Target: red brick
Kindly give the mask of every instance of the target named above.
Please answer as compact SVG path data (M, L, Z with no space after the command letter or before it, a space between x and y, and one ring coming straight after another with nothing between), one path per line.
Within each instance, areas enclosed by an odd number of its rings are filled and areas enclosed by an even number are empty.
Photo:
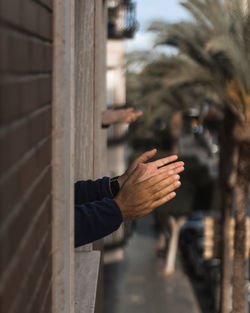
M51 283L48 287L48 283L51 279L52 275L52 269L51 264L48 264L48 268L46 269L46 273L41 277L42 279L41 283L39 287L39 292L36 294L34 299L30 299L29 308L27 308L27 313L40 312L41 312L47 313L51 311L44 311L46 307L47 310L48 302L49 302L51 306L51 294L52 292Z
M25 38L27 37L20 37L15 35L15 33L14 33L7 34L8 38L7 37L8 47L8 70L15 73L18 72L27 72L29 69L30 60L29 49L29 41Z
M41 77L38 76L36 77L31 76L24 79L14 80L10 82L0 85L0 125L6 124L23 117L44 105L48 105L51 101L52 95L52 81L51 76Z
M48 196L43 199L43 204L37 204L32 215L28 221L29 224L24 231L26 232L29 230L28 236L15 239L11 238L4 242L3 239L6 239L6 235L1 236L0 242L6 249L2 253L0 261L1 269L0 274L2 280L7 274L8 279L4 281L14 281L17 285L19 280L25 280L25 271L27 271L29 267L28 265L32 260L36 251L39 246L42 239L47 232L51 233L51 200L49 196ZM19 241L14 251L13 247L8 247L14 240ZM13 267L11 262L16 259L18 260L15 264L20 269L20 273L17 272L16 266ZM15 233L10 235L14 238ZM48 256L50 253L50 249L47 252Z
M0 146L1 150L0 159L0 174L2 174L10 168L14 163L18 161L31 149L42 140L49 136L51 132L51 110L50 106L47 106L37 114L33 114L25 120L18 126L13 129L2 138L0 138Z
M36 2L41 4L45 6L50 10L52 10L52 0L35 0Z
M52 13L44 8L43 8L39 10L38 19L38 32L40 36L49 40L52 40Z
M52 218L50 192L51 194L51 137L52 127L51 119L52 77L52 29L53 21L51 0L0 0L0 48L1 52L0 65L1 76L0 89L0 187L0 241L1 247L0 270L2 281L5 285L1 292L1 311L6 312L47 312L51 312L51 268L52 264L51 255L51 222Z
M42 111L31 119L29 120L28 125L29 139L28 137L29 143L29 147L35 146L34 145L38 142L40 142L40 140L49 136L51 132L51 108L52 107L49 106L45 107L43 111Z
M41 103L40 102L38 93L39 89L39 85L40 79L38 78L32 78L23 81L19 83L20 85L20 92L21 112L20 117L22 118L23 117L27 114L34 111L34 110L39 108Z
M44 73L51 72L52 47L51 45L35 40L12 38L12 40L9 40L9 50L13 52L9 56L9 70L14 72L31 73L38 73L36 72ZM16 55L16 51L18 51L18 55Z
M47 45L44 49L43 51L44 65L44 70L50 73L51 73L51 71L53 64L53 50L51 45Z
M52 45L39 39L34 38L26 35L21 35L21 34L11 30L6 29L1 29L0 34L1 59L0 68L3 71L7 71L15 73L38 73L51 72L52 66Z
M38 33L38 21L39 9L40 9L34 1L30 0L22 0L22 3L20 11L21 15L20 22L21 27L24 29L36 34Z
M47 40L52 40L52 15L51 10L49 10L45 7L41 5L36 1L28 0L23 0L21 12L21 27L25 29L26 30L30 31L38 36Z
M21 193L24 193L38 176L44 168L50 165L51 159L51 139L49 138L44 142L43 142L42 146L37 149L33 155L33 158L30 159L25 162L19 172L20 180L20 187ZM30 163L32 162L33 164Z
M50 284L49 289L49 291L47 295L46 299L44 299L44 303L43 304L40 308L39 313L51 313L52 311L52 289ZM33 312L35 311L30 311Z
M2 85L0 85L0 125L2 125L7 122L16 119L20 116L21 109L20 94L20 84L17 82L13 82L8 84Z
M4 137L0 138L0 148L1 152L0 157L0 175L4 173L8 168L16 162L29 150L28 147L28 123L26 122L13 129L7 133Z
M40 172L47 166L50 164L51 158L51 139L49 138L39 147L25 160L21 163L19 168L10 176L4 182L0 187L0 199L1 203L0 216L0 220L3 221L9 216L22 197L32 184L34 180L38 177Z
M25 294L29 293L31 296L34 291L35 287L40 276L41 269L44 268L44 264L51 260L51 256L47 252L51 250L51 232L49 229L49 232L43 231L42 234L43 235L36 243L32 243L31 247L26 247L26 255L22 254L17 256L19 261L17 265L14 269L10 274L5 284L3 292L0 296L1 298L1 303L3 312L7 312L20 303ZM20 312L20 307L14 311L16 312ZM47 284L49 285L51 279L48 279ZM40 251L36 252L40 245ZM10 303L9 299L14 300ZM28 306L28 302L24 305ZM12 304L12 308L10 308L10 304ZM43 238L46 241L42 242Z
M41 180L36 186L32 193L26 201L22 205L18 212L12 219L7 229L1 235L0 239L2 248L4 246L4 252L2 255L1 265L5 268L13 257L15 256L15 252L32 223L33 220L36 215L39 208L42 204L47 195L50 194L51 185L51 181L50 170Z
M51 101L52 96L51 87L52 81L51 76L43 77L38 77L40 76L26 80L25 81L21 83L21 96L20 94L21 100L20 98L22 108L21 109L21 117L22 117L26 114L31 112L41 107L41 106L49 104Z
M47 164L49 165L51 163L52 153L52 146L51 137L49 137L43 144L40 149L37 149L36 154L36 170L41 171L42 168L46 166L44 165Z
M45 1L23 0L7 0L9 1L0 0L0 19L6 23L6 22L12 25L19 32L24 32L31 35L43 38L45 40L52 40L52 22L51 1L43 0Z
M20 181L19 172L17 172L13 175L7 177L9 178L7 179L1 184L0 189L0 225L4 222L7 217L12 213L13 209L15 206L20 200L21 196L20 185Z
M25 191L29 189L33 182L39 175L44 168L50 164L51 160L51 141L49 137L44 144L38 149L35 151L31 158L30 158L23 164L21 169L19 171L19 180L20 184L19 186L20 192L20 196L25 193Z
M9 53L8 49L8 45L6 33L3 28L4 27L0 27L0 49L1 53L0 62L0 71L5 71L8 67L8 53ZM1 9L0 11L1 13Z
M7 0L9 1L4 0L0 0L0 19L1 19L15 25L20 25L20 18L21 4L22 0Z
M30 63L29 68L30 72L37 72L46 73L51 72L52 64L52 47L50 44L37 42L36 43L32 42L31 41L29 47L30 59Z
M51 260L51 256L46 253L49 247L50 248L49 243L41 250L40 258L41 259L37 261L35 266L25 285L22 289L22 295L18 298L20 299L16 304L16 308L15 312L19 313L20 307L27 307L26 313L31 312L38 312L47 293L48 289L48 285L51 280L52 274Z
M43 59L43 48L45 48L37 43L31 42L30 41L29 46L30 62L29 66L29 70L32 72L40 72L41 68L43 73L44 72Z
M48 165L50 164L51 158L51 139L47 138L42 144L32 151L30 155L20 163L19 167L10 175L8 177L0 186L0 201L1 205L0 214L0 220L3 222L12 211L22 197L32 184L34 180L38 177L40 172Z
M39 89L38 94L40 102L41 105L51 103L52 95L52 78L50 75L49 77L45 77L40 79L39 82Z

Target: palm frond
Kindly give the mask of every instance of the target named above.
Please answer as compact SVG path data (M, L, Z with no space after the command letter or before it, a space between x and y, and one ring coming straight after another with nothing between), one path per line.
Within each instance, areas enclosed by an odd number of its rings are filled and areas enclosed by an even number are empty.
M243 33L243 38L245 45L245 54L246 60L248 65L250 65L250 12L249 12L246 17L245 19ZM250 92L250 82L247 78L246 87L247 90L249 94ZM249 74L249 71L248 72Z
M198 62L203 65L209 67L212 65L209 60L204 53L203 48L206 42L204 34L201 29L197 28L195 24L191 22L182 22L169 25L166 24L164 28L158 31L158 35L157 37L156 44L164 44L171 45L178 48L180 52L190 56L190 57Z
M235 55L235 50L232 46L232 44L228 37L222 36L214 36L211 40L207 42L205 49L206 52L213 61L215 67L217 67L220 72L225 79L226 80L231 80L234 75L236 63L238 64L239 63L237 59L238 55L237 52Z
M207 19L201 14L200 10L199 10L190 3L182 2L181 1L181 5L188 10L190 14L191 14L198 25L202 30L203 28L206 32L210 32L212 27L211 23L209 23Z
M216 105L219 109L223 110L226 104L241 120L250 113L250 0L247 0L248 5L246 9L239 5L238 0L231 0L226 7L223 0L187 0L181 3L190 13L194 17L192 21L169 24L162 22L153 22L149 28L157 33L156 44L165 44L173 46L179 50L179 54L173 57L161 57L147 64L142 71L140 80L142 97L144 104L149 99L153 108L159 112L164 112L158 106L169 106L175 108L184 108L197 103L201 105L207 101Z
M206 71L213 73L215 84L211 83L209 85L216 85L220 86L218 91L221 96L224 89L224 97L235 114L241 118L246 107L247 103L240 95L240 90L238 89L238 99L241 99L241 103L242 107L239 107L239 101L228 100L228 91L226 87L229 82L233 80L240 81L246 95L250 93L250 78L249 74L250 70L250 0L247 0L247 9L240 5L238 0L231 0L226 7L223 0L187 0L181 4L190 12L194 19L190 24L180 23L168 25L162 35L162 43L164 40L164 35L166 44L176 45L181 53L186 55L190 58ZM182 79L178 76L173 79L173 75L168 78L168 83L171 81L170 85L180 86L184 87L188 81L188 77L181 71ZM197 73L197 80L209 82L208 76L204 81L205 76L202 70L193 68ZM196 78L192 74L192 81L190 77L190 84L196 84ZM238 104L238 111L236 109Z
M222 29L228 26L226 14L225 16L225 8L223 2L224 1L218 0L215 1L211 0L187 0L186 2L182 2L182 5L187 8L194 18L197 25L200 26L209 26L209 29L215 29L213 28Z

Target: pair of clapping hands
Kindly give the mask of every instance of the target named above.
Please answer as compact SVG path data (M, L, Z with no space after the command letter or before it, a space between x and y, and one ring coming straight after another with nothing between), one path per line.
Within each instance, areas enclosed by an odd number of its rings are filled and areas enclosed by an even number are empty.
M134 161L125 173L118 178L120 187L120 191L114 199L120 208L124 221L136 219L148 214L159 206L172 199L176 196L175 190L181 185L180 181L180 177L178 174L184 171L184 162L180 161L177 161L178 156L174 155L151 162L145 163L156 154L157 150L153 149L144 153Z
M122 108L116 107L114 108L108 109L102 113L102 126L104 127L108 127L109 125L122 123L129 124L130 124L136 121L143 113L142 111L135 112L133 107L126 108L120 107Z

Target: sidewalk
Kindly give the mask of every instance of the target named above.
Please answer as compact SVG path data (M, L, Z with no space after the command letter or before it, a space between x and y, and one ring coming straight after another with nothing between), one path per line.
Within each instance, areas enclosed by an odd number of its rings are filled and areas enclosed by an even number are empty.
M195 313L201 313L200 309L190 282L187 276L182 272L180 263L177 266L177 271L170 276L166 277L163 275L164 259L157 257L155 252L156 246L156 239L152 229L153 219L151 215L139 220L136 231L125 249L124 261L105 266L104 274L105 284L105 313Z

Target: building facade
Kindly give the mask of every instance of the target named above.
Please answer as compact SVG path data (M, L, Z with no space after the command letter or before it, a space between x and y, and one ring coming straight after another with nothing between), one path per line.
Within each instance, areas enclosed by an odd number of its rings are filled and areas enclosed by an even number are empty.
M74 250L74 182L83 179L94 179L107 174L107 131L101 128L101 112L106 109L106 54L108 13L106 0L7 0L0 0L0 170L0 236L1 252L0 304L1 312L78 313L102 312L102 240Z
M51 1L22 1L0 1L0 8L0 133L1 166L0 183L0 208L1 216L0 221L1 265L0 300L1 312L50 312L52 304L52 275L53 267L52 244L52 180L53 170L51 165L52 155L52 83L53 61L53 5Z
M0 181L1 203L1 226L0 231L1 255L1 281L0 286L1 312L97 312L102 310L97 298L102 294L99 290L101 255L100 251L94 251L96 245L89 245L78 251L74 251L74 198L73 194L74 182L79 179L102 177L106 170L106 148L105 131L101 130L101 112L105 107L106 37L107 13L105 1L84 1L18 0L18 1L0 1L0 45L1 49L0 60L1 79L0 84L0 108L1 176Z
M126 76L125 39L132 38L137 28L136 13L136 5L133 1L121 0L109 0L107 4L108 8L107 60L107 74L106 78L107 88L107 106L117 108L126 106ZM124 124L117 124L110 127L108 131L108 149L107 153L108 163L108 174L112 177L119 175L125 171L126 167L126 149L125 140L128 126ZM123 243L126 237L124 226L122 224L120 228L109 236L105 238L105 246L113 247L112 245L116 246ZM105 254L105 261L108 260L115 255L121 256L123 252L119 254L110 252Z

